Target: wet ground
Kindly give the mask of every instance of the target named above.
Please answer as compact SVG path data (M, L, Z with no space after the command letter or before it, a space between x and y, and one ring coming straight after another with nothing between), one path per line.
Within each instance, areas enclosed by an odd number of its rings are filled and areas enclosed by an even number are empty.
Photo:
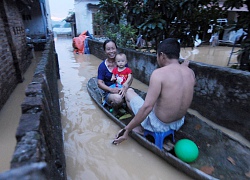
M181 51L181 57L185 59L192 60L198 62L202 62L208 64L209 64L226 67L230 66L233 64L237 63L237 53L233 53L233 52L237 52L240 49L236 47L236 48L233 49L232 47L222 46L215 46L215 47L207 45L202 45L200 46L192 49L190 48L182 48Z
M59 89L64 140L65 140L65 150L67 166L68 179L136 179L190 179L187 176L146 150L131 139L122 145L112 147L111 142L119 127L115 124L96 106L87 93L86 86L87 80L91 77L96 76L96 69L101 60L91 55L74 55L71 46L72 43L71 38L58 38L55 42L59 60L61 80L58 83ZM4 171L9 169L9 163L15 147L15 132L19 121L21 110L20 105L24 97L24 91L27 85L31 80L33 70L31 66L25 75L25 82L18 85L6 104L0 112L0 172ZM202 46L194 49L182 49L181 57L201 62L223 66L227 66L228 61L232 48L219 46L213 47L209 46L203 47ZM135 80L133 86L146 91L147 86ZM231 62L236 61L235 54Z

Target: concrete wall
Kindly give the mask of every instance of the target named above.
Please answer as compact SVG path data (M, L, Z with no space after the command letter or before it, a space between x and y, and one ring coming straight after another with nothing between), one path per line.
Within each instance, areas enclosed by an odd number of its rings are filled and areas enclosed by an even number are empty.
M93 34L93 18L92 13L94 13L97 11L88 8L87 4L95 4L95 5L99 3L99 1L97 0L89 0L79 1L75 0L75 7L74 5L75 10L76 26L77 31L77 35L81 34L82 32L87 30L92 36Z
M194 71L196 75L197 84L196 84L193 102L191 108L199 111L203 116L207 117L212 120L219 124L242 134L245 138L250 139L250 113L249 109L250 99L250 72L232 69L231 68L214 66L202 63L196 63L194 62L189 65Z
M57 82L59 75L58 61L52 36L46 46L36 70L32 81L28 86L26 90L26 97L22 105L22 114L16 134L17 144L11 162L11 170L0 174L0 179L6 180L13 179L41 180L46 179L67 179L66 174L66 167L63 146L62 130L61 125L59 101ZM28 9L28 5L33 4L32 0L23 0L18 1L12 0L0 0L0 43L1 41L0 51L0 110L15 88L18 83L23 81L23 75L31 63L33 47L27 45L22 13Z
M32 82L28 86L25 93L26 97L21 105L22 109L22 114L16 134L17 144L11 162L11 170L4 173L0 174L0 179L67 179L66 174L66 167L62 134L58 89L57 81L59 77L59 68L57 56L54 46L54 42L51 37L51 41L46 44L45 49L35 71Z
M23 81L23 75L31 63L32 58L31 53L32 48L29 48L26 43L26 39L22 17L18 9L19 4L15 1L10 0L10 1L4 0L0 2L0 40L1 44L0 49L0 82L0 109L1 109L15 88L18 83Z
M233 130L241 134L250 141L250 113L249 109L250 99L250 72L242 71L224 67L214 66L202 63L191 61L189 67L195 71L197 83L195 87L194 97L191 108L197 110L201 114L216 123ZM148 85L150 76L153 70L158 67L155 54L143 53L128 49L122 49L121 47L120 51L124 52L127 56L129 66L133 72L133 76L142 82ZM104 52L102 47L103 43L93 40L89 40L89 45L90 53L101 59L105 58Z

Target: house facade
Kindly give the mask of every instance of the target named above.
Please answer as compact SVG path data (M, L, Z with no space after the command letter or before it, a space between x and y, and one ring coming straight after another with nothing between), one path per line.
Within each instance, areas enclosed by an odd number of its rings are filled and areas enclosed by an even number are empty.
M98 32L95 32L93 25L93 19L94 15L98 10L98 8L99 0L75 0L74 3L75 12L76 30L76 34L78 35L82 33L84 31L88 31L90 34L95 36L98 35Z
M22 13L23 21L25 27L26 35L31 38L32 43L35 45L35 50L37 47L39 51L40 46L45 44L48 41L50 33L52 29L49 4L48 0L40 0L38 1L31 1L33 2L29 4L29 7L25 7L25 5L22 9Z
M48 4L48 0L41 0L37 1L29 0L0 0L0 41L1 43L0 52L1 55L0 60L0 109L1 109L15 88L16 88L17 84L23 82L24 74L31 63L32 57L32 51L33 49L32 44L35 43L35 40L40 38L32 38L34 37L38 37L37 34L42 39L47 37L49 29L48 22L50 19Z

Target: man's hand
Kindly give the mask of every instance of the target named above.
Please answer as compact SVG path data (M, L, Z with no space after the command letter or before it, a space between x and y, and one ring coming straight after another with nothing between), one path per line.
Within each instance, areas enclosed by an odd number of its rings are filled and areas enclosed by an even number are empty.
M128 136L128 131L125 129L121 129L116 136L116 138L112 143L116 145L119 144L125 140L127 140Z

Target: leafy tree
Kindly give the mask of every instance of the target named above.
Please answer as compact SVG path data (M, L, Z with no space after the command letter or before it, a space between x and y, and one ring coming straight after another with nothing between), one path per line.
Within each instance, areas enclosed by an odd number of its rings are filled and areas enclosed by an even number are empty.
M160 40L169 37L175 37L181 40L183 46L193 46L196 35L200 34L201 37L207 31L210 20L215 20L219 17L225 17L224 11L220 8L217 0L157 0L159 1L151 0L138 0L135 2L132 0L127 0L127 9L128 13L127 17L128 21L137 26L142 34L149 40L154 39L157 45Z
M104 23L108 23L119 24L121 18L124 13L124 3L123 1L115 0L100 0L99 5L99 7L102 13L104 21Z
M246 12L239 12L237 22L233 30L237 30L241 28L246 32L247 36L243 37L242 36L241 47L238 58L240 62L240 68L243 69L246 67L250 70L250 20L250 14L249 10L250 6L250 0L225 0L223 7L219 7L219 0L123 0L125 1L117 0L100 0L100 11L103 15L103 23L106 24L107 34L111 37L118 37L118 41L129 32L136 29L139 36L141 34L146 41L153 41L156 45L162 40L168 37L174 37L180 39L182 46L194 46L195 37L198 35L203 41L207 40L206 33L209 28L210 23L213 21L216 28L214 28L212 33L222 31L223 27L216 23L218 18L225 18L227 14L227 10L230 8L239 8L247 5L248 11ZM122 28L126 33L121 33ZM130 26L125 30L128 25Z
M142 34L144 39L147 41L153 41L156 45L162 40L168 37L174 37L179 38L183 46L194 46L194 41L197 34L203 37L205 33L211 20L215 22L217 18L221 18L225 16L223 10L219 7L218 0L127 0L123 1L115 0L100 0L100 10L104 15L104 23L108 24L112 23L115 25L120 23L121 19L126 19L126 23L130 24L134 29L138 29L138 34Z
M126 16L126 12L124 8L125 5L123 1L115 0L100 0L99 5L99 12L95 15L94 24L99 24L99 28L103 28L104 33L108 38L113 39L115 40L118 46L125 47L131 47L134 45L131 40L135 38L135 33L136 35L137 30L133 28L129 23L128 25L125 16Z
M242 36L241 39L241 49L239 52L238 59L240 63L240 69L245 70L250 70L250 53L249 55L250 49L250 20L249 22L250 16L250 11L249 13L250 7L250 1L248 0L226 0L223 5L225 8L226 9L240 8L246 5L248 10L247 12L239 12L238 15L238 19L235 26L233 30L237 30L242 28L247 34L246 36Z
M107 37L116 41L117 45L120 47L134 47L134 43L132 42L135 37L137 30L133 28L129 23L128 25L124 19L125 18L117 18L119 19L119 23L116 24L114 23L109 22L103 19L106 17L103 13L99 11L95 14L93 23L96 31L103 31L106 37Z
M96 34L103 34L103 32L106 28L105 29L105 24L103 23L104 21L104 17L103 12L102 14L99 10L98 12L94 14L93 19L93 27L94 25L93 30L94 28L95 32L100 32Z
M107 29L106 30L106 36L111 39L115 40L118 46L121 47L134 47L133 38L134 40L136 31L137 30L133 29L130 25L126 25L121 23L116 25L114 24L109 24Z

